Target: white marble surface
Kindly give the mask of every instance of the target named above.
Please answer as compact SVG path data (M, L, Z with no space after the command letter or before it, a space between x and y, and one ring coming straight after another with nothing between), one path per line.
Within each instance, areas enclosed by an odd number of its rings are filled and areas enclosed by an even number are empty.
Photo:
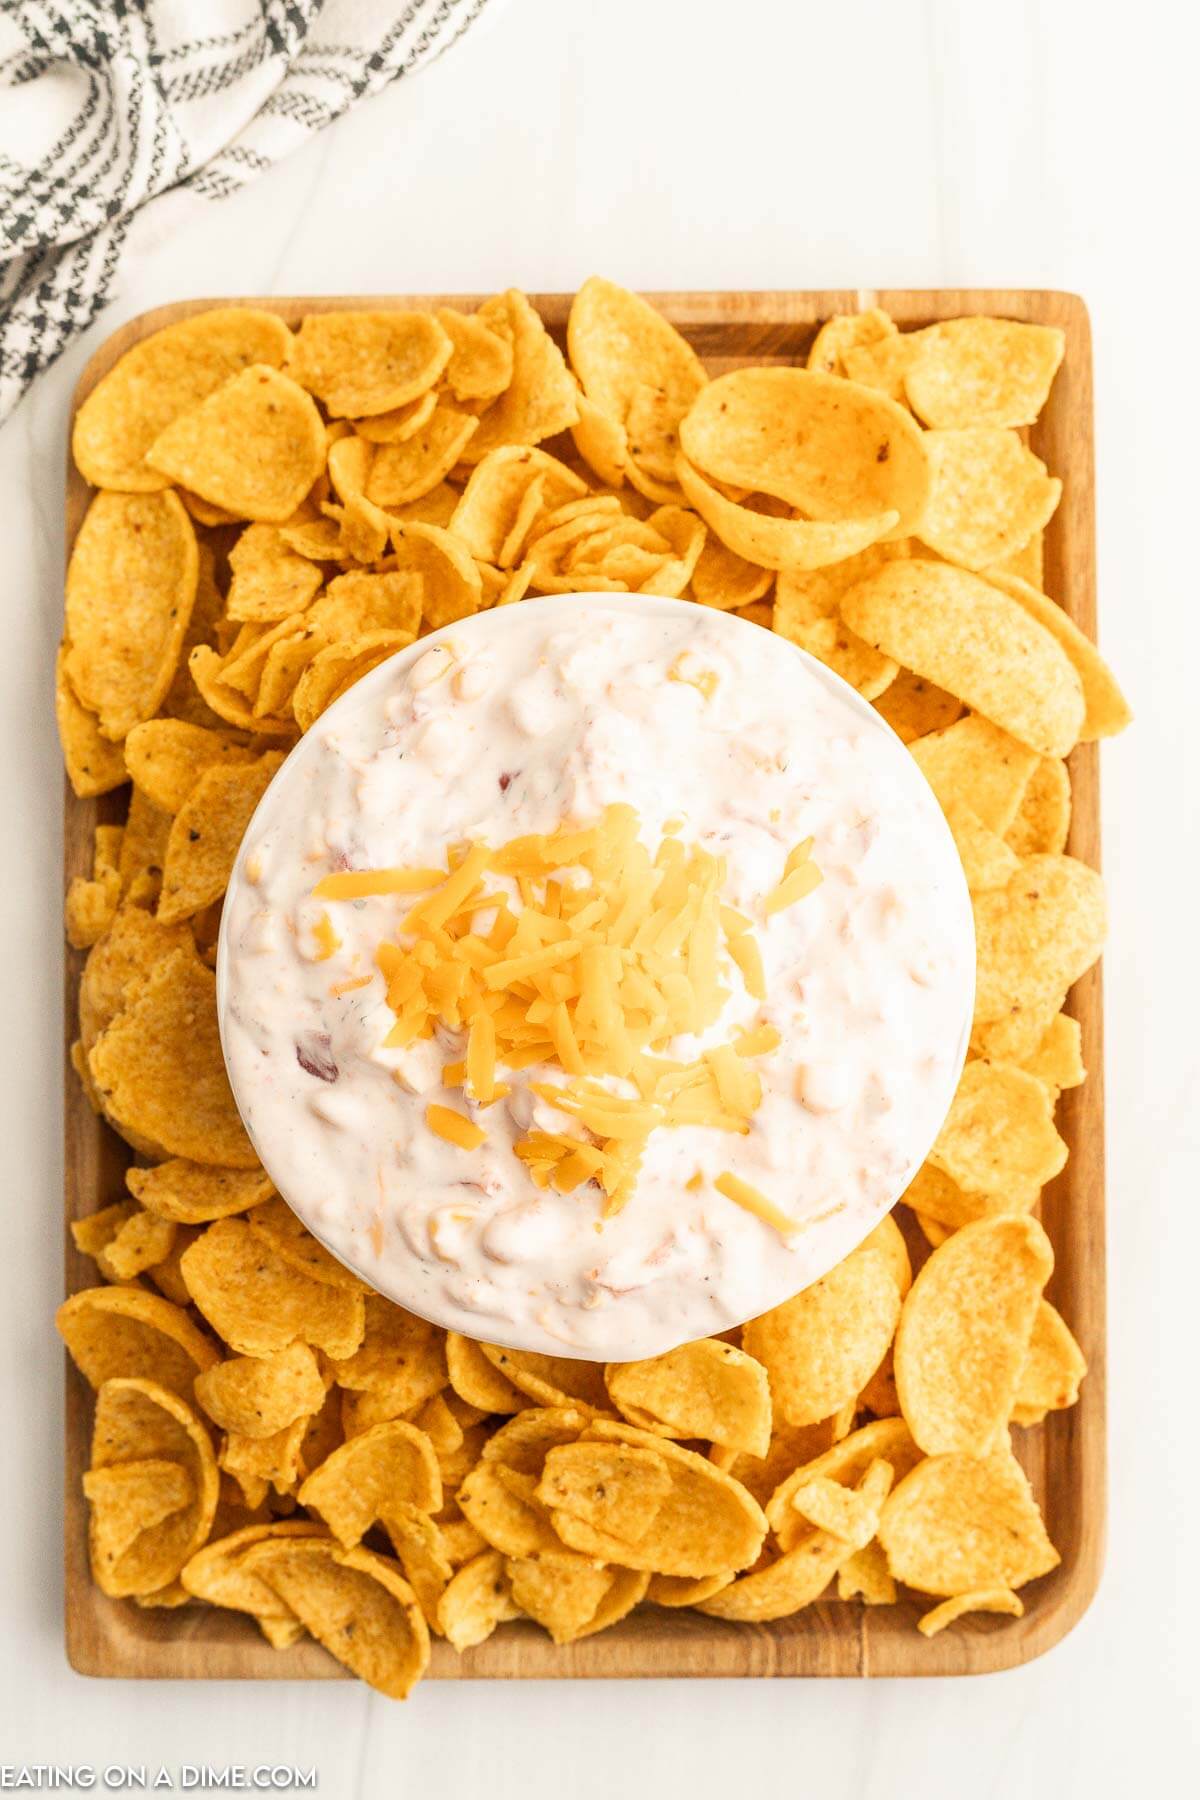
M0 1762L316 1763L322 1794L353 1800L629 1795L712 1796L762 1783L844 1800L874 1800L917 1786L929 1800L1185 1793L1195 1778L1197 1657L1195 1351L1200 1235L1196 954L1191 933L1200 856L1196 791L1196 344L1189 282L1194 197L1184 180L1196 109L1178 12L1152 0L1118 28L1105 8L1073 1L738 0L515 0L499 20L414 83L377 99L291 163L129 272L121 301L0 434L0 535L5 571L0 659L0 800L5 1001L0 1039L0 1135L6 1180L1 1237ZM429 1685L404 1709L352 1685L130 1686L81 1680L66 1669L59 1640L60 1398L50 1312L59 1283L59 770L48 691L60 616L61 483L67 396L87 353L120 319L157 302L195 294L571 287L595 269L640 287L1048 285L1084 293L1096 332L1102 634L1139 714L1136 729L1106 753L1105 826L1115 945L1108 962L1112 1465L1109 1567L1096 1604L1068 1642L1028 1669L965 1683Z

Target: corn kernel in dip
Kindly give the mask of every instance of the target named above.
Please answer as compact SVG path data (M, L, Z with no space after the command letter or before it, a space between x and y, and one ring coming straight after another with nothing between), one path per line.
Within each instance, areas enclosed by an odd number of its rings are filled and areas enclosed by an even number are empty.
M224 912L219 973L223 1043L245 1126L281 1194L329 1248L400 1305L482 1340L612 1361L646 1357L757 1315L819 1277L867 1234L902 1191L937 1132L957 1082L971 1009L974 955L970 908L954 844L919 769L874 713L818 664L742 619L670 600L569 597L489 613L447 628L376 669L315 724L273 783L248 832Z

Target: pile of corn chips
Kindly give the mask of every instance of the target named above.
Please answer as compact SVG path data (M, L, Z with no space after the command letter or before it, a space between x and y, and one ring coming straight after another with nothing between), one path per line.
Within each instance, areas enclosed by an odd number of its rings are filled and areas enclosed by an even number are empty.
M1053 1119L1060 1092L1083 1081L1079 1027L1062 1006L1103 945L1104 896L1096 873L1064 853L1072 807L1067 752L1126 725L1129 710L1096 650L1042 587L1042 535L1062 488L1025 444L1064 351L1058 331L970 317L904 333L878 310L828 320L803 368L745 367L711 380L685 339L636 295L594 278L575 297L564 353L519 291L460 311L315 314L294 335L276 315L244 307L203 311L137 344L80 407L73 454L95 494L71 556L56 703L68 774L80 797L130 786L125 822L97 827L93 874L70 883L67 936L86 956L73 1061L92 1103L137 1153L123 1195L71 1228L103 1279L59 1309L59 1331L97 1396L88 1495L92 1570L102 1591L153 1608L208 1603L248 1614L277 1648L308 1634L380 1691L403 1697L428 1665L431 1632L461 1651L522 1616L565 1645L648 1604L755 1622L789 1617L828 1592L872 1606L924 1595L926 1635L975 1610L1021 1614L1019 1590L1058 1562L1010 1437L1076 1401L1086 1361L1067 1324L1042 1295L1054 1263L1036 1204L1068 1156ZM941 1134L897 1212L821 1281L744 1329L635 1364L608 1366L510 1351L433 1328L369 1291L303 1230L256 1161L228 1089L217 1034L213 966L222 897L243 830L288 746L363 674L421 633L533 593L659 593L739 613L799 643L859 689L907 742L945 810L974 897L979 972L972 1052Z

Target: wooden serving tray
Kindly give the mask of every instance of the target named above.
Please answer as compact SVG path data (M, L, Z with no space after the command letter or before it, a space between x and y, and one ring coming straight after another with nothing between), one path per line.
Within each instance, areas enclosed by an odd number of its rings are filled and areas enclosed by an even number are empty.
M1101 980L1095 968L1073 990L1069 1006L1081 1022L1087 1083L1062 1095L1057 1122L1071 1149L1067 1168L1044 1192L1041 1212L1058 1258L1048 1292L1080 1339L1089 1367L1079 1404L1013 1436L1062 1558L1059 1568L1024 1591L1026 1614L1020 1621L976 1614L927 1642L914 1630L919 1602L872 1608L827 1599L777 1624L733 1624L690 1613L649 1608L597 1637L559 1649L534 1625L514 1622L462 1657L435 1640L430 1673L433 1679L956 1675L997 1670L1026 1662L1051 1648L1079 1620L1095 1592L1102 1564L1105 1520L1105 1287L1104 1116ZM1091 333L1085 305L1073 294L1037 291L861 291L711 292L650 295L651 300L686 336L714 373L746 362L802 365L819 323L833 313L880 305L905 329L964 314L988 314L1059 326L1066 332L1066 356L1030 443L1064 484L1063 500L1046 533L1046 587L1085 632L1095 635ZM83 1675L151 1678L343 1679L345 1671L311 1641L281 1653L270 1649L248 1617L212 1608L149 1610L106 1598L90 1581L81 1477L88 1460L92 1405L87 1383L67 1361L65 1480L65 1623L68 1660ZM78 1219L121 1196L129 1149L92 1113L67 1059L64 1108L66 1220ZM436 295L192 301L162 306L125 324L91 357L73 399L76 407L128 348L161 327L212 305L248 304L276 311L294 326L308 312L353 308L475 307L480 297ZM1099 866L1098 746L1088 743L1069 758L1075 807L1068 850L1093 866ZM65 788L65 878L90 873L93 827L120 814L121 794L81 802ZM91 494L73 464L67 475L66 528L69 552ZM65 1050L75 1037L81 953L66 951ZM562 339L571 296L531 295L546 324ZM66 1234L66 1291L95 1283L94 1265L76 1251Z

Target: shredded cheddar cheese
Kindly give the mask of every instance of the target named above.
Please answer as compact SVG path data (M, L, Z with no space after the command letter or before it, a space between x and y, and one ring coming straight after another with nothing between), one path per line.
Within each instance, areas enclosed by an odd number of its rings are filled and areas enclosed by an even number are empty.
M318 952L315 961L325 961L334 954L340 946L341 942L327 914L323 911L313 927L313 934L318 946Z
M772 1201L759 1190L732 1173L724 1172L715 1182L716 1189L739 1206L761 1219L785 1237L795 1233L800 1227L800 1222L783 1213Z
M612 805L594 825L525 836L494 849L475 841L451 850L446 871L391 869L334 873L316 884L315 895L332 900L420 894L375 954L394 1021L385 1044L405 1048L441 1027L463 1034L463 1052L442 1068L443 1085L483 1109L509 1092L497 1074L543 1063L554 1078L533 1082L530 1090L563 1117L564 1130L530 1130L514 1147L536 1185L565 1192L594 1181L605 1195L605 1214L617 1213L631 1196L648 1139L656 1129L698 1125L743 1135L762 1100L762 1082L751 1061L780 1046L775 1028L759 1022L687 1063L665 1054L674 1038L710 1032L729 1000L731 974L753 999L766 1000L766 973L751 917L721 902L725 860L679 837L681 822L672 821L653 857L640 839L638 815L628 806ZM795 902L820 881L808 838L790 854L779 883L763 903L764 916ZM437 1135L469 1151L484 1141L483 1128L454 1108L430 1104L425 1121ZM717 1187L782 1232L796 1226L753 1189L727 1175Z

